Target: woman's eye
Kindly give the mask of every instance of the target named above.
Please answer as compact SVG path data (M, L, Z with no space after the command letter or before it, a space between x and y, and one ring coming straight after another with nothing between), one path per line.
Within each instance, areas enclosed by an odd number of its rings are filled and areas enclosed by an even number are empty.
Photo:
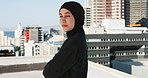
M60 15L59 17L61 18L64 17Z
M70 17L70 15L66 15L65 17Z

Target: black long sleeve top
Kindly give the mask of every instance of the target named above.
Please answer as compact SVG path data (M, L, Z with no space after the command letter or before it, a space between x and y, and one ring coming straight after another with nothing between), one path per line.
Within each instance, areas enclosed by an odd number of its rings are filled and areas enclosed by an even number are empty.
M68 38L64 43L59 52L54 56L52 60L48 62L44 69L43 74L45 78L86 78L87 76L87 68L88 64L87 57L87 48L85 36L83 30L82 32L76 33Z

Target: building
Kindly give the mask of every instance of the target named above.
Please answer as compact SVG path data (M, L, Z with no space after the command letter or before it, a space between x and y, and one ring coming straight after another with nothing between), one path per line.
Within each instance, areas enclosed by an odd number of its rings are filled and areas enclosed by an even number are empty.
M131 59L146 58L148 57L148 34L87 34L86 36L88 48L88 59L99 64L102 64L108 66L112 66L111 61L116 60L127 60Z
M84 28L85 34L104 34L104 28L102 27L95 27L97 28L94 27L92 28Z
M102 20L101 26L104 27L104 34L140 34L145 33L147 32L144 32L148 30L147 27L125 27L125 20L123 19L106 19Z
M112 0L112 18L115 19L124 19L124 0Z
M22 26L20 22L18 25L18 27L15 31L15 38L20 38L20 37L22 34Z
M53 55L57 53L59 49L59 46L54 46L48 43L37 43L34 41L29 40L27 44L26 42L24 45L25 47L25 51L24 56L44 56Z
M28 26L24 28L22 32L23 32L21 36L20 37L20 50L21 50L19 55L22 56L26 55L25 54L25 50L28 46L25 47L25 44L28 43L29 40L37 42L43 42L44 40L43 35L43 31L41 26L35 25L26 25Z
M25 52L25 48L24 44L26 41L26 37L22 35L21 37L20 35L20 54L18 55L23 56L24 56Z
M147 64L148 59L134 59L130 60L123 60L125 61L120 60L116 60L112 61L113 66L112 64L112 66L113 68L121 71L132 75L140 78L148 78L148 73L147 75L148 67L148 62Z
M13 78L11 77L16 78L44 78L43 74L41 73L43 73L43 69L45 65L50 61L48 60L52 60L53 56L42 56L38 57L33 56L29 57L9 57L7 58L1 57L0 67L1 71L0 72L0 77L3 78ZM138 78L138 77L122 72L115 69L110 68L105 66L94 63L95 62L88 61L88 69L87 78L101 78L99 77L104 78ZM12 62L7 62L10 61ZM145 73L147 73L146 71Z
M91 25L91 7L89 6L85 6L87 7L84 7L85 14L84 27L85 28L89 28Z
M89 7L93 4L92 3L91 4L92 0L84 0L84 6Z
M0 46L10 46L12 42L12 40L15 38L9 38L11 37L4 36L4 31L0 31Z
M124 34L126 32L125 27L125 20L123 19L103 19L101 24L104 28L104 30L105 32L103 33L108 34Z
M148 56L148 42L147 44L148 38L147 39L148 34L143 32L147 30L147 28L145 27L125 27L125 23L124 19L104 19L101 24L102 28L102 33L95 31L98 33L92 32L96 30L90 31L88 32L90 33L86 33L86 37L88 48L88 59L97 63L109 66L112 66L111 61L116 60L122 60L137 59L142 56L143 58L147 58Z
M0 31L0 46L4 46L4 31Z
M111 2L112 4L111 0L90 0L92 1L91 4L91 14L92 14L91 18L92 16L91 21L92 19L91 23L101 23L102 20L107 18L111 18L112 16L112 12L111 14L112 10L112 7Z
M41 42L44 41L43 34L43 32L42 27L41 27L37 25L27 25L27 27L25 27L24 32L25 33L23 33L26 38L26 42L30 41L28 40L33 40L37 42Z
M22 34L22 26L20 22L18 25L18 27L15 31L15 39L16 41L15 46L20 46L20 37Z
M148 18L148 13L147 15L148 11L148 4L147 6L148 2L147 0L125 0L124 2L125 10L124 8L125 12L124 10L125 16L126 25L133 24L134 24L140 20L142 18Z
M137 22L142 18L148 18L148 1L146 0L88 0L90 1L86 0L85 4L90 6L91 10L91 15L92 13L91 20L91 24L94 23L102 23L100 22L104 19L111 19L109 18L116 19L125 19L125 25L127 26L131 24L135 24Z
M84 28L89 28L91 25L91 0L85 0L84 5L85 17L84 24Z

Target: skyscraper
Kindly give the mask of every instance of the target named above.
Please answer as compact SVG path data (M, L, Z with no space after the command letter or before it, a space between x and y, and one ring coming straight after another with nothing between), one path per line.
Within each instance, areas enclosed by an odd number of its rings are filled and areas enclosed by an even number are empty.
M102 20L107 18L111 18L112 13L111 15L111 13L112 9L111 11L112 7L111 4L111 0L90 0L92 1L91 4L91 11L92 17L91 21L92 19L91 23L101 23Z
M85 1L84 4L84 8L83 6L85 13L85 17L84 24L84 28L89 28L91 25L91 0L83 0Z
M112 0L112 18L115 19L124 19L124 0Z
M22 26L20 22L18 25L18 27L15 31L15 44L16 46L20 46L20 40L21 42L20 37L22 34Z
M89 28L91 25L91 7L90 6L86 6L84 7L85 13L85 18L84 23L84 27Z
M126 0L124 1L125 9L124 8L125 12L123 13L125 13L125 17L126 25L133 24L134 24L140 20L142 18L148 18L148 13L147 15L148 11L148 1L146 0Z
M90 6L91 16L91 26L94 22L95 24L102 23L100 22L104 19L111 19L109 18L116 19L125 19L125 24L126 26L131 24L135 24L137 22L142 18L148 18L148 0L85 0L85 5L86 5Z
M0 31L0 46L4 46L4 31Z
M20 22L18 25L18 27L15 31L15 38L20 38L20 37L22 34L22 26Z

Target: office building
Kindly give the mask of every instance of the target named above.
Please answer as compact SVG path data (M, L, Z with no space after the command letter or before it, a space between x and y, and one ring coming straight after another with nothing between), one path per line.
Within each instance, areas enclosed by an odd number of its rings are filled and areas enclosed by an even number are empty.
M20 37L22 34L22 26L20 22L18 25L18 27L15 31L15 38L20 38Z
M124 0L112 0L112 18L115 19L124 19Z
M26 38L26 42L30 41L28 40L33 40L37 42L42 42L44 40L43 36L43 32L42 27L41 27L37 25L27 25L27 27L25 27L24 32L25 33L23 33Z
M83 6L85 13L85 17L84 24L84 28L89 28L91 25L91 0L85 0L84 4L84 8Z
M92 0L84 0L84 6L87 7L85 6L90 7L92 4Z
M124 2L125 8L124 6L125 10L124 8L125 12L124 10L125 16L126 25L133 24L134 24L140 20L142 18L148 18L148 4L147 6L148 2L147 0L125 0Z
M84 8L85 14L84 27L85 28L89 28L91 25L91 7L87 6L85 7Z
M21 37L20 35L20 52L19 56L24 56L25 52L25 48L24 44L26 41L26 37L22 35Z
M18 25L18 27L15 31L15 41L16 39L15 43L16 41L15 46L20 46L20 37L22 34L22 26L20 22Z
M10 46L11 44L11 42L7 39L10 37L4 36L4 31L0 31L0 46Z
M125 23L124 19L104 19L102 22L102 27L104 27L104 34L103 31L100 35L100 33L96 34L97 33L86 34L86 38L88 47L88 59L97 63L102 64L108 66L112 66L111 62L114 60L127 60L132 59L147 58L148 56L148 36L147 38L148 34L146 33L144 33L142 32L148 29L145 27L137 27L139 28L131 27L125 27Z
M117 19L125 19L125 25L127 26L133 24L134 24L140 20L142 18L148 18L148 1L146 0L90 0L85 2L86 5L90 5L91 11L91 24L96 23L96 24L101 23L102 20L105 19L110 19L108 18Z
M4 31L0 31L0 46L4 46Z
M91 17L91 23L97 23L95 24L100 23L101 23L102 20L107 18L111 18L112 16L111 12L112 12L111 8L112 10L111 0L90 0L92 1L91 4L91 11L92 17L91 15L92 19Z
M29 40L28 43L24 43L25 49L24 57L25 56L44 56L53 55L57 53L59 49L58 50L59 46L52 46L51 44L47 43L37 43L34 41Z
M148 58L148 34L87 34L86 36L88 48L88 59L99 64L102 64L108 66L112 66L111 61L116 60L126 60L133 59Z

